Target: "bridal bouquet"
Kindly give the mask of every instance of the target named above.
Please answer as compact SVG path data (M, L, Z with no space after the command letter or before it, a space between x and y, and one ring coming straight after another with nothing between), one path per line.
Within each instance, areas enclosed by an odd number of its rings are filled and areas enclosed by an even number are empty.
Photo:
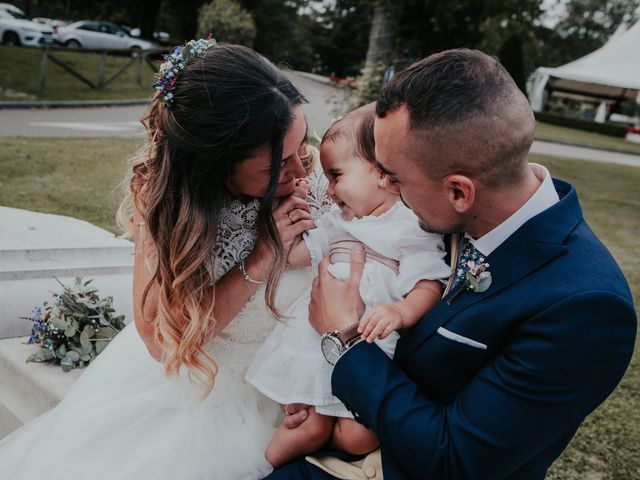
M40 344L42 348L27 358L26 362L46 362L59 363L64 371L69 371L75 368L83 368L92 361L125 326L124 315L115 316L115 311L112 307L113 297L101 299L98 295L96 289L90 285L92 279L84 282L82 277L76 277L75 282L72 286L67 286L58 281L63 288L62 293L53 294L54 302L51 306L45 302L42 307L35 307L30 317L22 317L33 322L32 331L28 341L29 344Z

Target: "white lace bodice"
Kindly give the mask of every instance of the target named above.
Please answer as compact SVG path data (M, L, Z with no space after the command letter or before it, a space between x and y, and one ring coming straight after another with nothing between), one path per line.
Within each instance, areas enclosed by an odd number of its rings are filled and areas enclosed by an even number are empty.
M257 238L256 224L260 202L257 198L246 204L235 198L222 210L214 252L215 264L214 280L218 280L234 266L238 264L252 252ZM318 162L308 177L311 186L307 201L311 208L312 217L316 219L323 214L331 210L335 206L326 194L328 182Z
M212 342L211 351L221 367L243 372L249 364L256 350L274 327L276 320L266 307L264 297L264 285L254 295L232 322ZM232 199L222 211L214 253L215 262L214 277L216 281L238 264L253 251L257 237L256 227L260 203L257 199L247 203ZM312 273L309 268L288 268L283 275L278 288L277 305L283 310L312 282ZM335 207L326 194L328 182L318 164L308 178L311 186L307 199L314 219Z

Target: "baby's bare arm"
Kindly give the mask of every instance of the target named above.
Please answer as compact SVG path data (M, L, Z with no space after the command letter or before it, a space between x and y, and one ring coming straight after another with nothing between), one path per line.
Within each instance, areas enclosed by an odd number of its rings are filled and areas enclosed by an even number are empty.
M297 240L295 240L289 252L287 259L289 263L295 266L311 266L311 257L308 249L301 235Z
M403 320L402 328L408 328L415 325L422 316L436 304L440 300L442 293L442 286L440 282L429 280L420 280L406 296L404 299L396 303L402 312Z
M393 331L410 327L416 324L421 317L439 301L443 289L439 281L421 280L414 287L403 299L393 304L377 306L366 312L360 322L359 330L363 339L371 343L377 338L384 339Z

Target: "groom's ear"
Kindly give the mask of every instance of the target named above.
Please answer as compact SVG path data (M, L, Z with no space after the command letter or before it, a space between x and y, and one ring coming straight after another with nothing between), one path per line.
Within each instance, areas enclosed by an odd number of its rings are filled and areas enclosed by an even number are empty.
M447 191L448 199L456 212L460 214L467 212L474 205L476 190L474 182L469 177L458 174L446 176L444 180Z

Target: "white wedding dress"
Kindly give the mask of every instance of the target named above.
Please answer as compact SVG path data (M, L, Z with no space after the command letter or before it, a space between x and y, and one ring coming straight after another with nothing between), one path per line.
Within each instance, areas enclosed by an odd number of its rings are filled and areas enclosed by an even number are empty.
M278 422L279 406L244 381L245 372L258 348L277 322L266 309L262 287L225 330L207 348L219 364L219 372L212 392L203 400L197 387L184 375L177 380L166 378L161 365L151 358L133 323L129 324L89 366L58 406L24 425L0 442L0 480L87 480L246 480L262 478L272 470L263 454ZM216 249L216 279L220 278L251 251L255 242L258 202L243 204L235 200L226 208L220 225ZM289 269L284 275L279 287L278 305L285 309L312 279L310 269ZM330 208L331 204L324 196L327 181L317 167L311 175L312 194L309 200L315 216Z

